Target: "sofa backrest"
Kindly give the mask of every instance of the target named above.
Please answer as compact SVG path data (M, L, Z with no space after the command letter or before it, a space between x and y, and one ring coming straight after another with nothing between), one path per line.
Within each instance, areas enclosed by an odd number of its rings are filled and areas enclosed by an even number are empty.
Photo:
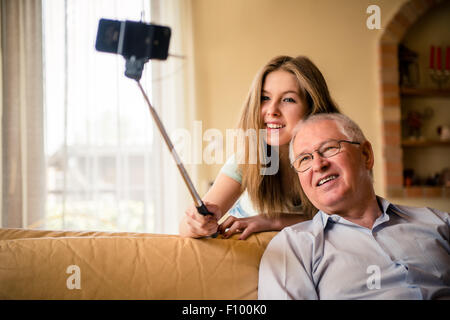
M245 299L257 299L258 270L261 257L268 243L277 232L266 232L253 235L246 240L238 240L236 236L226 239L189 239L171 235L127 233L49 231L15 229L0 229L0 299Z

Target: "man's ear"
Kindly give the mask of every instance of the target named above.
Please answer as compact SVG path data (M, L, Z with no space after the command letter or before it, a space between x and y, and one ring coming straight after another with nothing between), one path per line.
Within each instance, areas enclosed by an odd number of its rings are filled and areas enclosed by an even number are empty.
M365 142L361 143L361 149L366 169L370 170L373 168L374 164L374 155L371 143L370 142L366 140Z

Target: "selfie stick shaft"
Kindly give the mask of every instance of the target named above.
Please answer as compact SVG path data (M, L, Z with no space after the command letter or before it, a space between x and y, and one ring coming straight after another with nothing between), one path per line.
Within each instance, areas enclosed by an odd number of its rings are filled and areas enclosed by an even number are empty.
M203 215L211 215L202 201L191 180L172 143L158 115L156 111L151 104L149 99L142 86L139 80L136 81L142 93L149 108L151 114L172 155L176 163L184 181L187 186L190 193L193 199L199 213Z

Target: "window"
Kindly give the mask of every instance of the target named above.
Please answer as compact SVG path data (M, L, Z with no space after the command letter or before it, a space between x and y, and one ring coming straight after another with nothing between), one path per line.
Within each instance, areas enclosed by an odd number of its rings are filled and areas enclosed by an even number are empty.
M44 85L47 188L46 215L44 221L39 221L34 227L51 229L159 232L155 226L155 203L158 199L158 159L154 158L158 154L154 142L154 127L143 99L134 82L123 75L125 60L118 55L97 52L94 48L98 22L101 17L120 20L139 20L150 21L150 1L134 0L92 0L88 1L70 0L43 0ZM151 85L151 63L147 63L141 82L145 88Z

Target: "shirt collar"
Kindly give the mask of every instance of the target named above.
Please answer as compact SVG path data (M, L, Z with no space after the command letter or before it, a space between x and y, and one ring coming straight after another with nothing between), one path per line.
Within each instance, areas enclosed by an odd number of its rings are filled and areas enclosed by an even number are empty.
M318 217L319 215L322 222L323 229L325 229L329 220L331 219L334 222L338 222L341 218L340 216L336 214L330 215L326 213L321 210L318 211Z
M380 208L384 214L389 213L391 206L394 207L394 205L392 204L387 200L381 197L377 196L376 196L378 204L379 204Z
M376 197L377 201L382 212L381 216L377 218L375 222L373 227L374 227L379 224L389 220L389 215L395 208L396 207L387 200L381 197L377 196ZM336 214L332 214L332 215L326 213L321 210L319 210L317 216L319 216L322 222L322 225L325 230L327 224L330 219L334 222L338 222L342 219L344 219L342 217Z

